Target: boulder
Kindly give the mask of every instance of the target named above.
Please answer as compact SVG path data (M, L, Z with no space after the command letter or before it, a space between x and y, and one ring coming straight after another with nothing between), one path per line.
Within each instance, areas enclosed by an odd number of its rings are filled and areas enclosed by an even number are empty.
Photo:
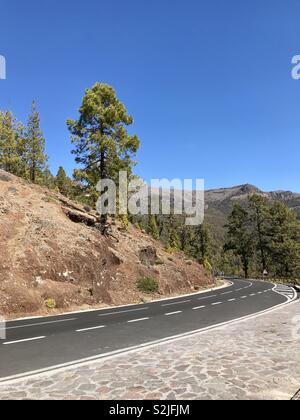
M143 264L147 266L153 266L157 264L159 260L157 255L157 251L155 247L147 246L149 247L144 248L140 250L139 255L140 260L142 263Z

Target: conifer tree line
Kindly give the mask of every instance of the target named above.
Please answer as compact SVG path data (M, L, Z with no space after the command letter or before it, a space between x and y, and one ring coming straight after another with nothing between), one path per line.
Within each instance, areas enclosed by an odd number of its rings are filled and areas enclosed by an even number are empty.
M247 201L234 206L228 218L226 227L226 236L223 241L214 239L211 227L207 222L199 226L186 226L184 217L178 216L162 216L134 217L132 221L137 227L145 231L156 239L160 239L171 253L180 250L198 261L209 271L222 272L228 275L237 274L247 277L261 278L264 273L272 278L289 279L300 278L300 223L295 212L283 203L278 201L271 202L261 195L253 195L248 197Z
M227 238L224 248L224 252L229 252L239 259L241 265L245 276L254 275L260 276L264 272L271 277L286 278L300 278L300 221L298 220L295 212L280 201L269 202L264 196L258 195L249 196L246 205L236 204L228 218L227 229Z
M71 179L62 166L54 177L48 166L48 158L45 151L45 139L42 132L39 113L35 102L32 103L31 111L26 124L19 122L10 111L0 111L0 168L34 183L43 185L72 199L94 208L99 195L96 187L100 179L111 178L118 186L118 175L120 170L127 171L130 181L134 176L135 157L140 145L139 137L128 133L128 129L134 120L111 86L97 82L92 88L87 89L80 105L77 119L71 119L66 122L70 132L77 169L75 169ZM119 217L126 228L130 222L164 244L167 251L171 253L180 250L198 261L209 271L249 276L261 276L263 272L268 272L270 276L287 278L300 277L300 223L293 211L281 202L269 202L264 196L254 195L241 204L236 204L228 217L226 238L216 238L210 225L206 222L200 226L185 226L185 216L165 215L125 216ZM108 226L108 217L104 215L100 219L101 232L106 235Z
M35 183L42 182L48 158L45 153L45 142L40 127L40 119L35 102L33 102L31 112L26 126L22 123L17 121L11 112L7 111L0 111L0 168L11 173L29 180Z
M44 185L68 197L93 207L98 199L99 193L96 188L99 180L108 178L114 180L118 185L118 175L120 170L127 171L129 180L133 177L134 156L138 150L140 142L137 136L128 134L127 127L133 123L133 119L128 113L123 103L118 99L115 91L111 86L101 83L96 83L91 89L87 89L79 109L79 120L68 120L67 125L71 134L71 140L74 147L72 152L80 169L75 169L72 178L68 177L64 168L60 167L55 177L51 172L47 164L48 158L45 152L45 142L40 125L40 116L35 103L33 101L31 112L26 125L18 121L10 111L0 111L0 168L15 175L22 177L34 183ZM104 234L107 221L107 216L103 216L101 220ZM128 220L124 220L125 225Z
M18 121L10 111L0 111L0 169L4 170L29 181L36 184L43 185L70 198L79 199L84 196L82 187L72 179L68 177L63 167L60 167L56 176L52 174L48 166L48 157L45 151L46 143L40 125L40 116L35 102L33 101L30 114L26 124Z
M154 239L159 240L164 244L166 250L171 254L177 251L182 251L188 256L195 259L209 271L213 270L212 263L214 259L214 249L215 241L211 234L209 224L205 223L203 225L195 226L186 226L185 221L185 217L173 214L169 215L152 215L149 210L149 216L129 216L130 222L140 229L151 235Z

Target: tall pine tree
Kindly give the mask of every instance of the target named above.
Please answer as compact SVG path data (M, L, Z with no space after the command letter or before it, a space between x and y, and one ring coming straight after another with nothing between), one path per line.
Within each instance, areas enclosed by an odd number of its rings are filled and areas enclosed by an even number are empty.
M250 263L254 253L254 244L253 233L251 229L250 219L248 211L238 204L236 204L233 209L228 219L227 230L228 239L224 247L225 251L231 250L234 254L240 258L242 263L244 272L245 278L248 278Z
M63 167L61 167L63 166L59 167L58 172L55 179L55 184L61 194L67 196L67 197L71 195L72 185L72 181L67 175Z
M249 207L250 219L253 224L254 238L256 243L256 247L259 254L259 259L261 263L261 273L268 269L267 259L269 246L268 245L269 240L267 235L270 215L268 203L265 197L258 195L254 195L249 198Z
M72 141L74 145L73 153L75 154L77 163L81 165L81 169L75 172L75 178L84 183L89 193L96 202L97 196L96 187L99 181L108 178L113 180L117 183L119 170L127 171L129 177L132 172L133 162L132 158L138 150L140 143L137 136L128 134L126 127L133 123L133 118L128 114L124 105L117 97L116 93L112 87L108 85L100 83L96 83L92 88L87 90L83 99L82 105L79 111L80 116L78 120L68 120L67 124L72 136ZM107 214L101 215L101 230L103 234L107 234Z
M296 218L296 214L283 203L279 202L274 202L270 208L271 222L269 228L269 248L272 264L272 270L275 275L281 277L294 277L300 275L300 223Z
M26 140L26 148L27 162L29 169L29 176L31 181L35 183L41 178L42 174L45 169L46 163L48 159L45 153L45 140L41 131L40 124L40 116L38 110L37 112L36 104L33 100L31 114L29 117Z
M21 175L21 170L23 162L22 158L25 151L22 148L22 133L21 128L16 121L11 112L0 112L0 167L4 170L13 174L17 175Z
M148 232L154 239L159 240L160 236L158 227L156 217L155 215L149 215L148 224Z

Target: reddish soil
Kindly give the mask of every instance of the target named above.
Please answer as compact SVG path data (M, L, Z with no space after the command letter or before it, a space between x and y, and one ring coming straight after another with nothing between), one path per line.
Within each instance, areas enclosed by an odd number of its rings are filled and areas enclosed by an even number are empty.
M189 259L182 253L168 254L160 243L133 227L124 232L117 223L113 227L113 234L119 241L104 238L95 227L72 221L68 215L74 211L85 218L95 218L93 213L87 213L84 207L44 188L29 183L0 170L0 314L10 318L21 316L53 314L66 311L111 305L120 305L141 302L145 300L180 294L189 293L212 285L212 280L198 263ZM136 284L139 279L146 276L156 279L159 283L159 292L149 296L138 291ZM55 308L51 309L47 307L48 299L55 300Z

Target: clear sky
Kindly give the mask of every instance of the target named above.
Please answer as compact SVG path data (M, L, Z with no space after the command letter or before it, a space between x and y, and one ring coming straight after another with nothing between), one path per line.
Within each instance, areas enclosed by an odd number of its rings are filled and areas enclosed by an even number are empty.
M142 145L138 158L137 173L144 178L205 178L207 188L231 186L248 182L266 190L283 189L300 191L299 153L300 149L300 81L291 79L292 57L300 52L300 0L153 0L149 1L133 0L59 0L28 1L11 0L2 2L0 16L0 55L5 55L7 62L7 81L0 80L0 109L11 109L19 119L26 120L33 98L38 103L52 171L63 165L71 174L74 164L66 123L66 118L75 117L85 89L98 81L113 85L135 120L133 131L139 135Z

